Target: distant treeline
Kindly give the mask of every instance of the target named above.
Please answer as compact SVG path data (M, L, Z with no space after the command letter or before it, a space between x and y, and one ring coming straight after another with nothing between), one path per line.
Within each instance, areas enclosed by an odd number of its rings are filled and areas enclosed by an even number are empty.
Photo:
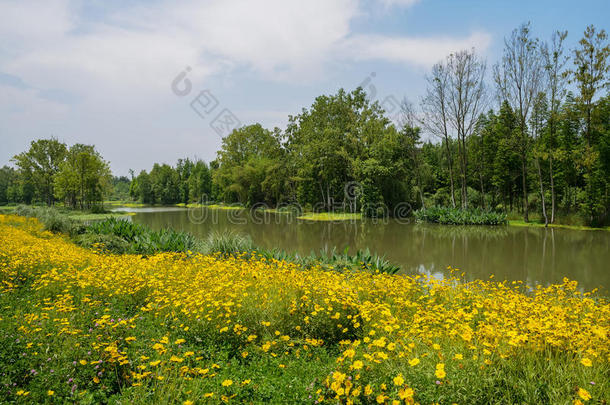
M152 204L207 202L241 203L249 207L261 202L270 206L297 203L306 209L363 212L366 216L390 215L402 204L413 208L440 206L522 213L526 221L532 211L548 222L554 222L558 216L578 215L588 224L607 223L610 206L610 130L609 61L610 49L606 32L589 25L574 50L565 49L566 32L555 31L548 42L532 37L529 24L524 24L506 37L503 58L491 68L472 50L456 52L434 66L427 77L427 91L416 106L404 100L400 106L400 114L390 120L378 102L372 102L362 88L318 97L309 108L290 118L286 128L269 130L258 124L241 127L224 138L216 159L208 164L200 160L182 159L174 166L156 163L150 172L143 171L129 179L115 179L116 195L125 195L128 181L130 198ZM57 198L74 205L92 203L105 189L103 180L83 194L83 188L65 188L66 181L33 176L27 164L22 164L19 156L14 158L18 169L3 168L0 178L0 202L32 199L50 202ZM431 135L430 141L421 142L422 131Z

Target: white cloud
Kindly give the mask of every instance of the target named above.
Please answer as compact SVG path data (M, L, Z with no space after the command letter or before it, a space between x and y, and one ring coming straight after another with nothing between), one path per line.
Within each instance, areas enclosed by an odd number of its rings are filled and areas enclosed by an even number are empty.
M418 38L390 37L375 35L361 35L355 36L345 41L345 52L355 60L378 60L417 65L423 67L429 67L451 53L465 49L476 48L479 52L486 50L491 41L491 35L484 33L476 32L465 38Z
M247 78L279 85L323 82L327 72L338 63L349 64L365 60L372 60L418 66L429 66L451 51L474 46L481 50L489 45L489 35L476 33L464 38L419 38L403 36L365 35L355 32L353 25L357 19L366 18L364 0L312 0L305 2L293 0L229 1L165 0L113 7L102 2L103 12L87 10L85 0L5 0L0 2L0 72L20 79L26 84L21 88L11 87L0 100L0 142L9 132L31 137L49 136L49 131L72 140L86 137L115 154L114 159L132 157L131 151L114 151L112 142L124 144L127 134L134 140L149 136L160 138L171 128L186 134L201 133L214 137L207 148L212 150L217 139L205 123L197 120L185 100L178 100L170 90L170 83L186 65L192 68L189 76L196 90L210 83L210 78ZM285 107L279 104L268 114L263 113L264 107L253 105L250 111L259 111L270 122L279 118L275 112ZM418 0L377 0L388 6L410 7ZM173 142L174 153L179 154L186 146ZM236 79L235 86L243 86L245 81ZM149 143L145 148L154 148L156 143ZM243 110L244 120L251 117ZM54 101L52 95L63 95ZM141 160L150 159L152 152Z
M388 8L393 6L406 7L410 7L419 2L421 0L377 0L380 2L385 6Z
M0 70L22 78L31 85L41 88L53 86L76 92L110 91L115 94L166 91L169 81L186 65L193 67L192 77L199 80L230 67L250 69L266 80L311 80L321 77L328 62L342 58L348 61L372 59L428 66L449 52L468 47L486 48L489 43L489 35L475 33L466 38L416 38L373 35L356 35L350 31L350 22L360 13L357 0L311 0L307 2L272 0L253 2L246 0L228 1L214 0L203 3L195 1L163 2L153 6L139 6L112 13L106 21L87 24L77 13L80 8L71 6L66 0L31 2L11 1L0 4L0 34L11 39L10 58L0 61ZM387 4L411 5L417 0L379 0ZM78 31L84 23L87 29Z

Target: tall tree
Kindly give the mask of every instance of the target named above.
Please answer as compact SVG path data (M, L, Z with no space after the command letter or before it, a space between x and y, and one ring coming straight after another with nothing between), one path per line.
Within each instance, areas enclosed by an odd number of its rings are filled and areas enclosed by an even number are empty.
M477 121L485 107L485 85L484 78L487 64L477 56L474 50L464 50L448 56L447 61L448 79L449 83L448 102L449 118L457 134L460 160L462 208L467 208L468 204L467 182L468 168L468 158L466 140L472 135Z
M27 151L13 157L13 161L16 165L24 178L30 178L35 188L37 197L48 205L53 205L55 201L54 185L54 177L59 170L59 167L66 157L67 149L66 145L55 138L49 139L42 139L31 142L30 147Z
M433 66L432 70L430 75L426 77L427 85L425 96L421 99L422 118L420 122L426 131L440 138L445 150L449 175L451 203L454 208L456 207L453 166L453 156L450 138L450 131L448 99L449 87L448 69L444 62L439 62Z
M534 102L530 119L530 124L531 132L533 137L534 149L533 153L535 165L537 170L540 191L542 215L545 222L546 227L549 223L547 214L544 188L544 184L540 162L540 157L545 155L543 140L543 134L547 131L548 113L548 106L545 93L539 93Z
M569 56L565 55L564 42L567 37L567 31L555 31L552 35L550 44L543 44L542 50L545 66L546 88L549 99L548 136L546 144L549 167L550 188L551 196L551 223L555 223L556 209L555 174L553 164L556 156L558 145L558 123L561 106L566 94L566 87L568 76L565 66L569 59Z
M527 173L528 153L530 146L530 139L527 125L535 99L539 92L542 81L543 68L540 50L539 40L531 36L530 23L526 23L513 31L510 37L505 38L502 61L494 66L494 77L501 99L508 101L514 111L518 114L519 122L519 141L517 145L521 161L521 167L523 202L523 213L525 222L529 221L528 208L528 186Z
M607 75L610 69L608 58L610 54L610 47L605 29L598 31L592 24L585 29L583 38L579 41L579 45L574 51L573 57L575 68L572 72L574 80L577 84L579 91L578 103L583 115L585 125L584 133L586 144L584 152L583 161L586 167L586 208L589 221L593 222L597 211L594 207L598 204L595 194L594 183L601 181L595 178L594 167L599 161L599 152L597 148L597 140L592 138L593 134L591 124L595 97L599 90L609 85Z
M237 202L248 205L264 202L270 202L272 197L264 185L268 186L276 182L270 178L278 172L282 174L283 170L274 164L282 160L283 153L278 131L274 132L264 128L259 124L245 126L237 129L222 140L222 146L218 153L217 161L219 166L213 175L213 181L220 186L223 192L223 199L228 202Z
M55 193L57 198L64 201L73 207L89 208L94 204L102 202L105 194L110 190L112 178L108 163L104 161L99 153L90 145L76 144L69 148L65 161L60 164L60 168L54 179Z

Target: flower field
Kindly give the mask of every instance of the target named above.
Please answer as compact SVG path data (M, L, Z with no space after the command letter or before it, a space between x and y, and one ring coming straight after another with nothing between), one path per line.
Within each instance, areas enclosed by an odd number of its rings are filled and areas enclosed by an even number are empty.
M331 271L315 268L304 271L296 264L271 259L213 255L166 253L151 256L103 254L76 246L65 237L44 231L35 219L0 214L0 401L23 403L103 402L142 403L244 403L483 403L606 403L610 398L610 304L595 294L579 292L576 281L530 290L522 284L493 281L461 282L458 270L453 279L441 280L359 271Z

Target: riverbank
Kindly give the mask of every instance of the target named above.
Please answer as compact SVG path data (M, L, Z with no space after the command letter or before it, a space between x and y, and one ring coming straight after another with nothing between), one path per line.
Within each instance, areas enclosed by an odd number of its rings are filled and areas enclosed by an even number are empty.
M366 220L361 213L329 212L301 212L288 206L279 209L273 208L255 208L258 211L275 214L297 215L296 219L307 221L332 222L351 221ZM463 223L465 220L454 221L456 225L467 226L480 226L483 222L487 222L487 225L495 225L499 226L504 225L519 227L530 227L545 228L544 223L537 218L534 218L528 222L516 218L514 214L509 215L507 220L505 216L494 213L492 219L487 218L471 223ZM246 210L249 208L239 205L211 204L190 203L188 204L180 203L169 206L175 207L188 208L203 208L225 210ZM554 223L547 226L559 229L582 230L599 230L610 231L610 226L604 227L591 227L584 225ZM104 203L116 207L137 208L152 207L158 207L144 204L128 202L111 201ZM434 223L437 221L428 221L421 218L420 222L429 222ZM450 223L443 224L440 225L454 225ZM0 207L1 213L4 207ZM414 216L413 220L418 220Z
M342 273L313 268L304 271L292 263L257 257L191 255L167 253L146 257L138 255L102 255L75 245L62 236L43 232L37 220L0 214L0 304L3 310L0 320L0 366L3 372L0 396L14 402L110 402L151 403L282 402L427 403L561 403L574 400L601 401L610 396L610 354L606 333L610 327L610 306L604 299L577 291L575 281L537 289L534 295L524 292L521 282L511 285L490 281L463 282L458 277L446 281L357 271Z
M40 209L42 210L49 209L70 219L84 222L89 221L103 220L109 218L117 218L135 215L135 213L129 212L105 212L97 213L86 211L76 210L59 206L54 207L19 205L12 206L0 206L0 213L5 214L11 214L16 213L21 209Z
M307 269L316 266L335 271L359 270L394 274L399 271L400 267L391 263L382 256L372 253L368 249L358 250L351 255L346 248L343 252L332 249L301 255L277 249L263 249L255 245L250 236L231 232L213 232L203 239L198 238L187 232L177 231L170 227L154 230L142 225L112 217L99 219L85 226L82 221L76 221L62 211L54 208L21 206L16 212L20 215L38 219L46 230L64 234L81 246L92 248L103 253L153 255L162 252L214 254L219 255L237 255L248 257L260 255L268 259L289 261Z
M551 224L548 224L546 227L551 228L565 229L585 231L610 231L610 226L606 227L590 227L582 225ZM545 228L545 223L531 221L527 222L520 220L508 220L508 225L511 226L522 227L526 227Z

